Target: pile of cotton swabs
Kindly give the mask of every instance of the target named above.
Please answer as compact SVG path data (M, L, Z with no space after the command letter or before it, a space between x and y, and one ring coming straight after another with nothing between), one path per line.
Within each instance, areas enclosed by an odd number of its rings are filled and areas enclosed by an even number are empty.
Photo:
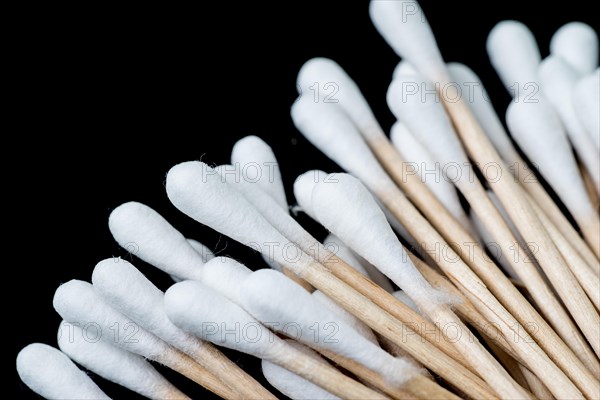
M16 367L25 384L48 399L96 399L109 398L77 365L152 399L189 398L155 370L151 363L163 364L225 399L267 399L276 397L219 350L222 346L261 358L264 377L279 391L293 399L453 399L598 399L600 395L600 224L598 214L600 159L598 36L587 24L570 23L557 30L550 44L551 55L542 61L533 34L521 22L503 21L491 31L486 45L492 65L514 98L505 114L509 135L489 101L478 76L465 65L444 63L428 24L412 1L374 1L369 6L375 27L403 61L397 67L387 94L387 104L398 120L387 137L355 83L336 62L322 58L309 60L298 73L298 85L306 94L315 82L338 84L337 102L317 101L311 95L299 97L290 114L299 132L348 173L306 172L293 183L297 207L332 232L322 244L291 217L275 155L267 144L255 136L243 137L233 148L230 165L212 167L198 161L179 163L168 172L165 192L174 206L194 220L262 253L272 269L253 270L230 258L213 256L203 244L187 239L153 209L132 201L113 210L108 223L115 240L126 249L135 247L135 256L171 275L176 282L164 294L127 260L108 259L96 264L90 283L72 280L57 288L53 306L61 317L57 348L33 343L19 353ZM576 222L575 228L539 182L521 154L534 164ZM470 206L464 209L458 191Z

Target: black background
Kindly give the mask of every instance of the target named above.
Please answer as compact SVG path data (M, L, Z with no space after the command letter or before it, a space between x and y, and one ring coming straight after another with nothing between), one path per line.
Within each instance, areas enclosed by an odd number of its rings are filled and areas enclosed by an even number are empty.
M29 342L42 342L56 346L55 334L60 320L52 307L52 295L58 285L71 279L89 280L95 263L106 257L127 255L112 239L106 224L110 211L123 202L136 199L156 209L187 236L198 239L222 255L232 255L254 269L264 266L259 257L240 245L190 221L169 204L164 189L165 173L175 163L195 159L218 163L228 162L232 145L243 136L253 134L266 139L278 156L290 204L294 202L290 188L295 177L308 169L339 170L297 133L289 117L289 108L296 96L295 77L303 62L314 56L326 56L338 61L357 82L386 131L394 121L385 103L385 95L397 57L376 32L368 17L368 2L261 2L256 3L212 2L199 8L181 9L144 6L135 9L109 8L30 10L22 31L32 34L24 49L27 69L23 85L24 102L16 105L26 114L19 126L27 143L26 161L34 164L40 174L24 177L27 183L16 199L32 198L36 205L19 212L19 222L26 233L10 242L17 258L9 267L17 271L17 279L12 282L23 301L16 302L16 320L9 325L14 333L14 355ZM492 26L502 19L518 19L533 29L544 57L552 33L564 23L577 19L592 25L592 2L530 3L531 11L524 11L519 2L457 2L421 1L446 61L463 61L479 74L502 116L509 98L489 64L484 43ZM211 396L168 370L160 370L195 399ZM133 263L164 290L170 282L164 274L134 258ZM228 351L233 359L263 382L257 360ZM117 398L140 398L93 375L108 395ZM36 398L14 371L12 387L18 398ZM325 232L300 215L300 220L320 237Z

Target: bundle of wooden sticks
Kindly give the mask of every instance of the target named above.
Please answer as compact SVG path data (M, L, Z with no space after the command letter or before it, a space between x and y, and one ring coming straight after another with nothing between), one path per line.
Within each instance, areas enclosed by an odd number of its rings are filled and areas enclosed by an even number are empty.
M543 60L529 28L516 21L501 21L488 36L487 49L492 64L514 99L506 111L506 131L476 74L464 64L444 63L426 19L414 0L371 0L369 12L376 29L401 58L387 93L388 106L398 121L386 136L355 82L332 60L317 57L306 62L296 78L301 95L290 109L295 128L346 172L307 171L294 182L295 211L304 212L332 233L320 243L291 216L277 160L269 145L254 135L239 140L232 150L230 165L210 166L200 161L182 162L167 172L166 195L177 209L202 224L261 253L271 269L250 268L228 257L215 257L205 245L184 236L152 208L134 201L120 205L110 215L109 228L116 241L133 255L172 276L175 283L164 293L130 263L117 257L102 261L95 267L90 283L73 279L56 289L53 306L63 320L58 331L58 349L37 342L22 349L17 358L17 370L25 385L47 399L101 399L110 398L77 365L151 399L185 399L189 397L154 369L152 363L163 364L225 399L269 399L277 397L217 348L230 348L262 359L262 374L275 389L292 399L600 399L600 219L598 213L600 186L600 76L597 32L583 23L570 23L557 30L550 44L551 55ZM336 84L336 100L313 98L310 87ZM540 174L560 199L561 207L535 178ZM521 154L537 167L533 173Z

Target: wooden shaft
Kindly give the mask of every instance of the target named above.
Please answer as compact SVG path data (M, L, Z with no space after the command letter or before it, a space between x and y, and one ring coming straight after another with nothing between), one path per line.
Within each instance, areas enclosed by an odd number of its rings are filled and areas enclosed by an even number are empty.
M586 190L589 198L593 206L597 211L600 206L600 194L597 189L592 178L587 170L584 165L580 162L578 165L580 173L581 173Z
M544 227L547 231L575 276L582 287L598 311L600 309L600 278L590 269L581 256L572 247L569 242L565 240L554 225L537 205L529 198L533 208L540 219Z
M206 343L201 347L199 352L193 355L194 360L199 363L227 385L237 392L245 399L267 399L276 400L277 398L241 368L210 343Z
M430 380L421 375L417 375L409 379L399 387L394 387L386 382L380 375L358 363L357 362L341 356L333 352L316 347L311 346L329 359L379 390L395 399L404 399L408 396L412 395L417 398L424 399L454 399L459 400L457 396Z
M486 338L483 338L489 346L491 350L506 369L513 377L517 383L527 390L531 390L528 382L520 367L520 364L513 358L505 352L492 341Z
M554 224L563 236L584 259L596 274L600 274L600 262L597 257L579 234L567 219L556 204L538 181L536 177L532 175L531 171L527 170L525 161L515 155L512 170L514 176L543 212Z
M326 253L323 257L319 254L318 259L327 270L378 306L390 314L399 321L406 325L406 329L419 335L422 339L427 341L464 366L477 375L476 369L469 365L459 351L450 342L443 339L443 335L438 326L429 321L373 282L368 278L350 266L338 257L332 253Z
M490 200L482 186L477 182L471 188L468 196L477 212L483 215L489 227L494 227L495 237L500 248L527 289L543 315L550 325L588 368L593 364L594 355L585 340L579 333L577 328L533 262L529 257L526 251L519 246L518 242L502 219L502 217ZM553 229L554 236L550 234L551 238L559 241L554 243L559 249L564 246L564 254L570 257L572 263L566 262L568 266L578 266L577 262L582 260L575 255L569 252L570 247L567 242L562 240L562 235ZM541 223L552 230L553 226L542 212L539 220L544 219L548 224ZM583 269L583 273L592 273L584 263L578 270ZM519 185L516 190L522 191L525 198L529 198ZM591 286L597 280L593 279L590 283L586 282L586 286ZM536 205L531 204L535 211ZM600 293L600 285L597 289ZM568 257L563 258L568 261ZM494 224L503 224L499 226Z
M465 353L465 358L480 369L479 374L496 392L501 398L518 399L532 399L531 395L519 385L492 355L480 344L478 340L454 313L446 306L438 306L431 309L428 313L430 317L442 326L446 328L442 331L446 332L449 327L450 331L459 332L452 338L452 334L446 333L454 342L458 349Z
M411 200L448 241L454 244L455 249L466 255L465 260L485 285L515 317L535 340L587 396L592 397L600 390L600 383L562 340L492 261L481 251L474 251L470 245L477 243L463 227L445 208L417 176L405 173L402 168L404 164L403 159L385 136L379 136L367 142L397 184L407 193ZM417 231L420 216L412 212L409 214L398 206L395 215L414 236L421 233ZM426 240L417 239L422 243L430 243ZM448 276L452 279L452 271Z
M553 400L554 396L539 379L539 378L525 367L521 365L519 365L523 375L527 381L532 393L534 394L537 399L542 400Z
M474 399L484 399L496 397L495 393L490 389L486 383L459 363L428 342L422 339L406 326L338 278L334 276L318 263L313 263L301 270L301 277L309 282L313 286L333 299L344 308L353 314L377 332L405 350L414 358L455 387Z
M231 399L240 400L244 398L241 394L232 389L209 371L197 363L191 358L178 350L174 350L154 360L185 376L194 382L200 385L215 394L227 400Z
M508 170L477 122L464 101L454 102L444 101L447 110L456 127L460 137L471 158L482 165L492 163L499 171L498 179L490 180L489 183L524 239L528 242L536 243L540 250L536 254L536 259L571 314L596 353L600 356L600 344L597 340L600 336L600 317L592 304L575 278L526 198L517 184L508 173ZM543 382L552 390L548 382Z
M442 289L460 301L453 306L461 317L475 328L489 341L493 342L505 352L515 359L521 361L499 329L482 316L467 298L450 282L438 272L421 260L412 254L408 254L416 267L432 286Z
M591 216L582 221L578 222L581 230L586 241L595 253L597 256L600 251L599 246L600 248L600 230L600 222L597 216Z
M378 392L367 387L342 373L331 365L328 365L321 360L316 359L291 346L287 346L288 351L280 355L277 360L271 361L306 379L335 395L345 399L389 399L388 397Z

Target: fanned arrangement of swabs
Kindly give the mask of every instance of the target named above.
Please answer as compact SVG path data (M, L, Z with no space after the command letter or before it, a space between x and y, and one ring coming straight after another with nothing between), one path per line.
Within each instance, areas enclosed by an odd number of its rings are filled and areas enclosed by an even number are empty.
M267 143L254 136L242 138L232 149L231 164L214 167L199 161L183 162L167 172L166 194L177 209L221 234L261 252L271 268L253 271L234 259L213 256L201 243L187 239L153 209L132 201L113 210L108 225L116 241L140 259L171 275L175 282L164 294L128 261L105 259L95 267L90 283L72 279L55 290L54 307L63 319L58 333L58 349L39 343L27 346L17 356L17 369L24 383L47 399L103 399L109 397L77 365L152 399L183 399L195 393L184 394L155 370L151 363L163 364L225 399L266 399L277 398L219 350L222 346L262 358L262 372L274 388L293 399L600 399L600 224L598 214L600 175L600 92L597 33L585 23L570 23L557 30L550 44L550 56L542 60L533 34L520 22L505 20L492 29L487 42L488 55L501 80L514 97L506 112L507 133L476 74L465 65L444 63L429 26L415 1L372 1L369 10L373 24L401 59L387 94L387 104L398 120L387 138L356 83L332 59L309 59L298 74L298 87L306 94L317 85L337 84L335 99L303 95L294 104L290 113L297 130L346 172L307 171L294 182L295 212L304 212L332 233L321 244L290 215L276 158ZM557 196L552 197L535 178L542 175ZM578 226L571 225L562 210L568 211ZM521 153L536 167L534 172Z

